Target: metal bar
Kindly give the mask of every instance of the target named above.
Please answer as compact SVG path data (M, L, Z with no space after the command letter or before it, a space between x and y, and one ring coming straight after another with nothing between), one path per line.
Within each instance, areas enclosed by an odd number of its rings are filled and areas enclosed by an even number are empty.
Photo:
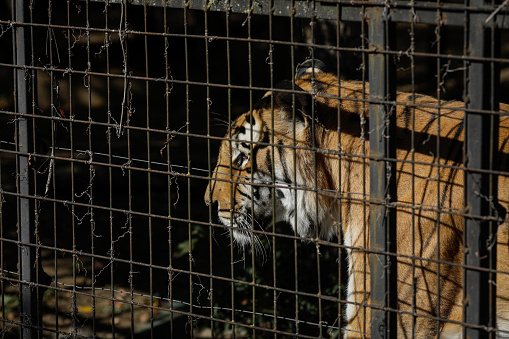
M169 308L173 310L174 309L173 292L173 285L172 272L171 268L173 264L173 255L172 223L171 219L168 219L167 227L168 229L168 264L168 287L167 294L169 301ZM170 135L167 135L165 145L169 145L166 148L166 154L167 184L167 216L172 217L172 181L172 171L171 156L169 144L171 140ZM170 130L171 124L170 111L171 104L169 99L174 85L166 81L165 86L166 129L166 130ZM166 36L164 40L165 44L164 56L165 66L165 80L172 79L171 68L169 64L169 58L170 42ZM165 33L169 28L169 24L168 11L165 5L163 19L163 25ZM170 326L169 337L174 339L174 314L172 311L170 318Z
M114 246L114 235L113 210L112 212L114 198L113 181L113 172L111 166L108 169L108 185L109 205L108 203L109 210L110 248L109 252L110 256L110 262L113 262L115 253ZM116 308L115 297L115 292L112 290L110 295L112 300L110 305L111 309L111 338L116 339L115 325L116 323L115 319L116 313L115 306ZM109 32L105 32L105 41L108 42L105 47L106 53L106 74L110 74L110 44L109 44L111 37ZM112 164L112 160L113 156L112 151L112 127L108 126L107 130L108 158L108 164ZM106 102L107 112L111 112L111 105L112 99L110 78L106 77ZM114 265L110 265L110 285L114 287L115 281L116 283ZM107 5L104 9L105 28L108 28L109 14ZM110 125L112 122L111 114L108 114L107 121Z
M188 168L187 189L187 210L188 220L193 220L192 216L191 205L192 201L191 196L191 179L189 176L190 172L191 154L191 137L189 136L190 130L190 94L191 88L186 84L186 160ZM189 275L189 307L190 313L194 313L194 305L192 296L193 292L193 278L192 274L193 270L193 258L192 227L193 227L191 222L187 223L188 235L188 265L190 274ZM185 64L185 76L186 80L190 80L190 75L189 70L190 66L189 49L189 42L187 38L184 39L185 57L184 56ZM189 15L187 9L184 12L184 33L187 34L189 27ZM190 320L190 331L192 332L194 328L194 323Z
M274 27L273 10L275 6L274 0L268 0L267 4L271 10L269 12L269 50L268 48L269 58L270 84L271 91L275 87L274 73L274 56L273 31ZM274 96L272 93L271 98L271 126L270 131L271 154L272 154L270 163L271 171L271 183L276 184L276 179L275 146L275 111L276 109L274 101ZM271 233L272 249L272 263L273 283L273 287L276 288L278 275L276 261L277 254L276 231L274 226ZM274 321L272 325L272 330L278 330L277 312L278 306L278 294L273 291L273 309ZM275 188L271 188L272 204L272 222L275 226L277 217L276 198L276 193ZM256 7L256 2L252 0L252 8ZM274 339L278 339L276 333L274 333ZM251 114L251 121L252 119L252 112Z
M208 19L208 12L204 11L204 17L205 37L204 41L205 47L205 62L206 82L210 84L210 72L209 49L209 42L207 37L209 28ZM214 235L213 233L214 229L211 225L209 228L209 271L212 276L214 271L213 258L213 239ZM207 135L211 134L210 126L211 127L210 121L211 111L210 87L208 85L206 88L207 106L206 110L207 130ZM210 307L211 305L210 313L210 317L214 318L214 312L213 308L214 302L214 279L210 277L209 282L210 289L209 295ZM211 153L210 140L207 140L207 168L210 176L212 171L211 162ZM210 325L213 339L215 337L213 329L215 324L211 320ZM209 208L209 220L212 224L212 210L210 205Z
M343 251L339 248L337 248L337 254L338 258L337 263L337 282L343 284L346 280L347 275L343 275L343 266L347 259L348 258L343 257ZM339 48L341 39L341 24L340 26L341 7L337 4L336 43L336 47ZM341 105L338 105L337 110L337 136L337 142L339 146L341 143L342 121L341 116L342 112ZM336 51L336 61L337 67L336 74L341 74L342 69L341 66L341 54ZM337 179L339 184L338 191L342 191L343 187L342 183L344 173L340 170L337 174ZM339 212L339 220L343 220L343 202L340 198L338 202ZM337 311L338 319L342 318L342 310L343 306L342 303L337 303ZM338 89L337 94L338 98L341 97L341 77L338 77L338 81L337 83ZM343 234L339 231L337 242L338 245L344 244ZM341 157L338 157L339 168L342 168L342 161ZM341 289L338 289L337 298L341 300ZM342 323L341 320L339 322L339 326L342 327Z
M91 275L95 276L95 256L96 251L95 238L95 212L93 208L95 191L94 193L94 183L96 172L95 167L91 164L89 164L89 184L87 188L88 200L90 207L88 208L90 227L90 247L92 255L91 258ZM91 283L92 291L91 289L92 325L92 333L95 338L97 329L96 308L96 282L94 278ZM94 118L92 114L93 110L92 105L92 76L88 76L83 80L87 82L88 120L93 122ZM90 33L87 29L86 37L87 72L91 70L92 65ZM88 135L88 150L90 160L93 156L93 143L94 137L92 125L89 125L87 133ZM85 5L85 15L86 27L90 27L91 17L89 3L89 1L87 0ZM76 260L76 267L79 261L79 256L74 255L72 260ZM73 243L78 246L80 241L73 239ZM72 173L72 181L74 186L74 173ZM78 313L78 306L77 308L72 311ZM73 269L75 277L78 272ZM73 201L75 198L75 192L73 192ZM74 285L78 284L77 279ZM74 286L72 290L76 290Z
M35 328L39 327L39 318L37 312L37 288L32 288L31 283L37 282L36 259L36 253L37 249L29 245L34 244L34 232L31 215L30 198L19 196L18 201L18 215L20 263L19 263L22 283L20 287L20 316L22 324L21 338L36 338L38 332ZM29 91L25 71L19 68L15 72L16 90L16 109L20 116L17 122L16 144L19 152L17 159L17 189L21 195L30 195L30 185L28 121L24 115L29 115ZM26 65L29 60L28 57L29 27L17 26L15 30L15 64L20 65ZM14 13L16 22L26 22L25 1L19 0L15 2Z
M52 68L52 72L58 72L62 74L71 74L85 76L98 76L106 78L133 80L149 80L154 82L167 83L174 85L213 86L216 88L223 88L267 91L271 89L269 87L255 86L215 83L212 84L201 81L157 78L148 78L144 76L117 74L112 73L108 74L100 72L86 71L82 71L74 69ZM486 61L486 58L458 55L415 52L413 57L438 58L445 59L453 61L454 60L479 62ZM0 67L8 67L36 71L47 71L47 67L41 67L29 65L21 66L13 65L0 62ZM336 47L303 43L294 43L295 46L304 47L316 47L331 50L338 50ZM247 42L249 39L215 36L210 34L209 39L218 40L231 40L241 42ZM401 51L374 51L374 53L383 53L387 55L391 55L395 58L401 55ZM489 61L505 65L508 64L508 60L503 58L491 58ZM343 47L338 51L343 52L348 52L359 53L360 49ZM269 43L269 41L264 39L250 39L252 43ZM437 108L436 104L419 104L418 106L424 108ZM138 129L147 127L141 127L131 126L123 124L121 129ZM128 34L138 35L138 31L126 30L122 30L123 33ZM202 38L202 36L186 34L179 37L194 38ZM367 102L370 100L352 98L348 98L353 102ZM281 45L291 45L282 41L277 41L273 40L271 43ZM84 121L88 124L105 124L101 122L94 122ZM70 121L70 119L59 117L58 121ZM167 34L158 34L162 36L174 37L173 35ZM293 93L292 91L281 89L281 92ZM2 114L14 114L11 112L7 111L3 111ZM47 117L40 115L35 116L42 119ZM163 132L159 129L152 129L156 132ZM107 30L95 30L98 32L106 32ZM82 122L76 118L75 122ZM112 34L116 30L110 30ZM399 103L398 105L409 105ZM490 114L491 111L484 111ZM166 130L162 133L168 133ZM201 134L202 138L205 135ZM459 108L456 110L463 110Z
M409 33L410 37L410 50L411 80L411 93L415 93L415 59L413 55L416 49L415 36L416 29L414 20L416 19L415 14L412 15L411 25ZM413 289L411 304L412 304L412 331L411 333L412 337L416 337L417 331L416 325L417 319L417 303L416 290ZM411 155L411 160L415 161L415 123L416 113L414 107L411 111L411 141L410 143L412 148ZM415 221L415 210L412 208L411 212L412 216L412 222L411 239L416 239L415 236L417 231ZM412 271L412 277L416 277L416 261L412 259L411 273ZM412 184L412 193L411 205L415 207L415 185ZM413 184L416 178L415 173L415 167L412 163L411 170L411 174L412 182ZM416 255L415 241L412 241L412 256ZM412 95L411 103L415 105L415 95ZM411 5L415 2L412 0Z
M3 238L4 240L4 216L3 214L4 208L3 204L4 200L2 195L0 195L0 272L4 275L4 243ZM0 305L6 305L5 288L6 284L4 283L4 279L0 279ZM0 315L2 319L6 319L6 307L4 306L1 311ZM3 320L0 329L1 333L6 333L6 324ZM2 173L2 155L0 152L0 174ZM0 183L0 187L2 187L2 175L0 175Z
M130 54L129 37L127 31L128 25L129 12L126 0L124 0L120 8L120 14L121 16L119 30L119 35L123 58L123 72L124 76L123 99L121 109L121 116L119 125L117 131L117 137L122 136L124 125L128 125L129 117L132 112L131 99L131 90L130 92L131 82L126 78L129 71L129 58ZM130 337L133 339L135 330L134 313L134 276L135 272L134 255L134 248L133 246L135 238L133 224L133 172L132 168L127 170L128 188L128 212L126 213L128 218L127 222L129 238L129 276L128 281L129 285L130 327ZM131 163L133 148L133 141L131 137L131 132L128 128L127 133L127 152L128 162ZM124 115L126 116L124 121Z
M362 67L361 74L363 99L367 92L367 79L369 82L369 74L367 74L367 55L366 51L368 48L368 38L366 30L367 28L367 16L366 9L363 5L362 9L361 34L362 45L361 46L362 53L361 55L362 61L361 63ZM361 129L362 156L369 156L366 153L366 142L369 142L365 136L365 129L370 127L365 125L367 120L365 114L368 111L367 102L362 102L361 119L360 125ZM363 171L362 176L362 196L367 198L369 190L369 185L366 171ZM362 284L364 301L367 299L368 286L369 282L367 280L366 265ZM362 216L364 221L368 220L369 210L369 204L365 203L364 202L362 210ZM367 232L363 232L365 233L362 240L362 247L368 248L368 241ZM369 310L366 306L362 311L362 317L366 320ZM369 325L365 320L360 331L364 332L368 332L367 328ZM369 253L365 252L362 259L365 266L367 263ZM362 158L362 165L364 169L368 166L367 158Z
M464 164L465 168L465 210L474 217L465 217L464 243L465 249L464 265L492 269L496 269L496 246L489 246L490 238L496 235L497 223L482 220L482 217L492 215L491 207L496 205L497 189L497 177L488 173L480 173L477 169L492 169L493 159L497 159L496 154L498 150L498 115L479 114L468 110L482 108L498 111L498 101L493 91L498 87L499 76L490 71L490 62L472 61L466 63L466 106L467 110L464 118L465 128ZM467 324L486 326L487 331L483 329L466 326L464 336L468 338L495 337L495 333L490 331L496 327L496 294L494 290L494 273L465 266L464 273L464 320ZM493 57L492 52L500 49L499 45L490 50L490 45L499 41L488 41L489 28L485 25L483 16L477 13L467 13L467 24L466 31L468 54L474 56ZM484 5L484 0L471 0L470 4L480 6Z
M387 252L396 253L395 229L396 219L395 211L390 209L390 201L396 201L396 187L395 176L391 174L391 166L396 166L386 158L395 158L395 126L395 106L377 103L381 100L395 98L395 66L386 54L369 54L369 75L370 87L369 96L372 101L369 111L370 149L371 160L370 165L370 248L379 252L370 254L370 273L371 295L371 334L373 338L396 338L397 333L396 320L396 314L387 310L388 307L395 310L397 306L396 279L397 275L396 258L385 254ZM373 7L368 12L370 16L369 34L370 50L391 50L390 44L394 42L393 36L394 30L390 22L387 8Z
M230 277L231 281L230 285L231 307L231 319L232 321L231 330L234 337L236 332L235 321L236 321L235 314L236 307L235 306L235 286L234 282L235 276L235 259L233 247L233 230L232 225L229 225L230 241ZM227 101L227 110L228 132L228 137L230 141L228 144L230 154L232 154L232 145L231 140L232 136L232 92L231 88L228 88ZM230 41L227 41L226 51L227 67L227 82L230 86L232 82L232 75L231 68L232 62ZM226 36L230 38L230 25L231 21L230 16L230 11L227 11L226 22ZM230 156L228 167L228 173L230 176L230 180L236 180L233 176L233 166L232 159ZM247 18L248 26L248 37L251 35L251 16L248 12ZM229 193L230 199L233 199L233 185L230 184L230 191ZM230 216L233 220L233 209ZM251 64L248 65L251 69Z
M270 0L257 0L255 6L251 6L250 1L246 0L237 1L233 4L223 1L179 0L153 0L149 1L143 0L130 0L129 3L135 5L142 5L146 3L150 6L166 6L172 8L218 11L223 12L228 10L234 13L269 15L271 13L276 16L293 16L297 18L310 18L314 16L318 19L336 20L338 16L338 7L341 8L339 17L341 21L362 21L362 14L359 10L359 6L378 6L382 10L386 3L374 1L337 1L333 0L323 1L290 1L284 0L274 1L273 7L270 6ZM457 26L463 26L465 6L461 4L440 4L429 2L420 1L413 4L398 2L397 8L391 8L390 17L391 21L409 23L413 20L418 23L429 24L435 24L437 19L437 9L440 9L444 25ZM503 20L507 17L509 10L505 8L499 8L495 6L474 6L466 10L482 13L482 20L493 21L498 28L509 29L509 20ZM415 18L408 14L410 10L415 10ZM113 0L108 3L121 3L123 0ZM99 3L105 0L91 0Z
M437 139L435 151L437 155L434 165L436 169L436 202L440 201L441 191L440 187L441 183L441 175L440 158L442 156L440 139L438 136L441 132L441 111L440 109L442 93L442 88L441 84L442 80L442 59L436 57L436 84L437 112L437 120L436 124L437 134ZM442 316L440 307L442 302L441 289L441 273L442 267L439 262L436 266L436 302L436 315L439 320ZM442 25L441 16L437 14L437 19L435 29L436 49L436 53L439 54L442 48ZM437 244L436 257L439 261L442 250L440 246L441 225L440 221L441 217L440 210L438 207L435 221ZM443 323L436 321L436 332L439 333ZM415 321L417 324L417 315ZM414 294L418 294L416 290Z
M301 332L299 321L300 317L299 308L300 299L297 293L299 289L299 256L297 240L295 238L293 247L294 255L294 267L295 275L294 279L295 293L294 295L295 299L295 334L297 335ZM291 79L295 79L295 70L293 66L296 64L295 59L295 45L293 44L295 41L295 19L292 12L290 16L290 34L291 50L290 54L291 64ZM292 125L293 123L292 145L296 145L297 138L296 137L296 122L295 95L292 95ZM294 187L297 182L297 157L296 150L292 148L293 166L293 177ZM298 204L297 194L294 194L293 204L296 208ZM294 215L294 225L297 225L298 219L296 212ZM292 82L292 90L295 90L295 82ZM298 236L296 230L294 230L294 235ZM342 305L339 302L338 305ZM337 307L341 309L341 306Z
M151 159L150 146L151 144L150 133L147 129L146 136L147 158L147 168L149 171L147 172L148 206L148 213L152 214L152 179L150 171L151 167ZM152 236L153 232L153 227L152 218L149 216L148 221L149 255L149 263L152 267L153 260L153 240ZM145 85L146 107L146 126L148 130L150 127L150 105L149 86L150 82L146 80ZM147 37L146 35L144 40L145 58L145 76L149 78L149 46ZM153 268L150 266L149 272L150 305L154 305L154 289L153 274L154 276ZM151 338L154 338L154 313L152 308L150 314L150 332ZM147 7L145 3L143 8L144 26L144 31L147 32Z
M248 40L248 71L249 77L248 82L248 86L252 89L253 83L253 49L252 42ZM256 301L257 296L256 289L253 285L252 290L252 313L253 311L252 323L256 325L257 299ZM255 283L257 275L256 264L256 260L255 251L252 251L251 256L251 264L253 268L252 273L252 282ZM249 93L249 98L250 124L253 125L253 92L250 88ZM247 36L250 40L252 38L251 21L251 16L249 16L248 21L248 29ZM254 164L252 161L251 166L251 175L250 182L253 183L255 170L254 169ZM254 218L250 218L252 219L251 224L253 230L255 229L255 225ZM253 139L253 129L250 129L250 136L251 142ZM250 188L252 197L254 194L254 189L252 184ZM255 233L251 233L252 243L254 243L254 238L256 235ZM251 210L254 211L254 199L251 202ZM250 152L252 155L253 151L254 144L251 144L250 148ZM256 331L254 328L251 336L256 337ZM230 84L230 80L228 83Z

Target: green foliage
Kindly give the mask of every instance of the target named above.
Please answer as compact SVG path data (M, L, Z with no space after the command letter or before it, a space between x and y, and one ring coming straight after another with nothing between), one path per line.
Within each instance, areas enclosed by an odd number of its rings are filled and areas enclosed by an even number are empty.
M5 292L3 295L3 303L1 306L2 311L7 315L17 314L18 313L19 301L19 297L18 293Z
M335 302L325 300L319 296L341 297L342 285L340 279L342 268L338 264L338 256L341 251L335 247L323 246L318 247L313 243L277 237L273 240L269 237L261 240L266 251L266 261L260 260L256 255L253 267L251 251L246 249L244 266L235 270L234 277L242 282L230 283L230 288L215 291L215 299L220 301L221 306L228 305L227 299L235 310L234 314L236 323L250 325L254 324L256 328L275 329L286 332L335 338L340 336L341 320L343 311L342 306ZM247 337L272 337L272 332L247 327ZM233 313L229 310L217 309L214 317L231 320ZM232 326L216 323L215 332L219 334L232 329ZM235 299L231 303L231 291L233 287ZM301 294L313 294L309 296Z
M250 248L230 248L230 239L222 233L218 238L210 234L210 228L192 224L191 229L191 238L186 237L174 246L173 257L185 261L183 265L188 266L187 256L192 254L192 262L198 267L208 266L207 262L212 254L213 276L222 276L222 279L213 278L213 305L209 305L210 279L193 275L193 304L204 308L197 307L192 310L222 321L213 321L196 318L195 325L198 332L208 333L211 329L215 337L231 337L234 331L237 338L258 338L273 337L272 329L293 334L297 333L310 336L337 338L341 337L342 316L345 306L339 303L327 300L328 297L344 299L346 271L343 252L335 246L318 245L313 242L268 235L260 238L264 251L257 250L254 254ZM287 225L280 225L280 229L285 229L288 235L293 235ZM189 283L188 278L182 277L184 285ZM213 306L212 314L208 306Z
M177 245L173 254L173 258L180 258L184 256L189 254L199 241L204 239L206 233L204 227L199 225L193 225L191 232L191 240L187 239L177 244Z

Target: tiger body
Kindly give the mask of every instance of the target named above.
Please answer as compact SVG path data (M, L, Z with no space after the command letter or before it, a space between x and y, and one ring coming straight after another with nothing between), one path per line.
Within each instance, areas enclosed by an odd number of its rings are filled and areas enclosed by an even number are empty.
M348 255L348 274L346 321L345 337L369 337L370 325L370 272L369 255L364 251L370 247L369 220L369 105L365 100L369 95L369 84L359 82L339 81L334 74L308 69L298 74L294 84L287 83L282 89L267 93L251 111L243 114L234 122L221 145L216 169L205 194L206 203L218 202L220 222L233 228L233 240L242 246L259 243L257 230L251 230L251 224L262 226L274 221L287 221L299 236L326 239L340 232ZM429 96L398 92L396 110L396 151L397 229L398 279L398 337L440 338L460 338L463 300L463 271L459 265L436 264L437 260L458 264L463 262L464 173L461 168L462 160L464 102L443 102ZM509 336L509 279L507 274L498 274L496 284L498 337ZM502 214L497 236L497 270L509 273L509 224ZM503 172L509 170L509 115L502 114L499 125L499 167ZM498 202L504 210L509 210L509 177L500 175L498 179ZM291 94L292 89L313 93L315 104L313 108L309 96L301 93ZM509 105L500 103L500 112L509 113ZM437 325L437 317L448 320Z

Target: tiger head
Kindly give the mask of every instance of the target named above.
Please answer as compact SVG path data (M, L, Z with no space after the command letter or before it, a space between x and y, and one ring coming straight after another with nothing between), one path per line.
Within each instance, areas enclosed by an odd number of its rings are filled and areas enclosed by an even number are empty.
M259 246L258 233L269 224L285 220L299 236L305 237L318 235L327 239L333 232L332 227L324 227L327 211L319 206L326 206L323 195L317 196L316 187L325 188L331 185L323 174L321 157L310 149L314 146L313 141L320 133L320 124L312 124L311 95L298 86L288 81L280 84L276 90L267 93L250 111L243 114L234 121L221 144L217 164L205 193L205 204L217 203L219 220L223 224L230 227L233 240L242 247L253 243Z

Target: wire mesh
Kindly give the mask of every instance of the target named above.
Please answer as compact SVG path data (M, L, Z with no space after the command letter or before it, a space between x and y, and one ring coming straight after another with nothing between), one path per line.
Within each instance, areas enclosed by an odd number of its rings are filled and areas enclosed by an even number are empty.
M0 263L1 333L3 337L41 338L280 337L422 337L459 334L476 338L509 335L508 266L509 148L509 22L507 1L219 1L5 1L0 2Z

